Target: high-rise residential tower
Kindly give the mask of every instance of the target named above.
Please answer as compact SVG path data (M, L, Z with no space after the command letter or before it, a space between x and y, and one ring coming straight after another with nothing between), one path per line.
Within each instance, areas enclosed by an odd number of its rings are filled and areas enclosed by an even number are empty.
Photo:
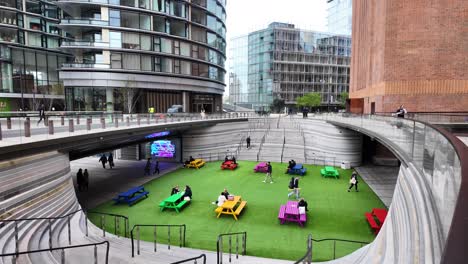
M352 31L352 0L327 0L327 12L328 32L336 34L351 35Z
M468 1L464 0L442 1L444 0L426 1L386 0L382 1L366 0L354 0L353 5L353 55L352 59L350 93L352 111L369 113L378 112L394 112L402 103L408 112L441 112L468 111L468 39L467 35L468 7Z
M297 97L312 92L319 92L322 96L322 106L329 106L333 107L339 105L340 93L348 91L349 77L349 68L351 52L351 40L349 36L316 32L298 29L294 25L276 22L270 24L268 28L256 31L244 36L232 39L229 77L230 87L230 103L244 107L252 108L256 110L267 110L275 98L284 100L287 105L295 105Z
M165 112L172 105L183 105L184 111L199 111L203 109L207 112L222 111L222 96L225 87L224 78L226 19L225 0L194 0L190 1L170 0L58 0L57 4L64 12L64 17L61 21L59 27L74 35L74 40L62 42L61 49L74 55L74 62L62 66L60 75L65 87L67 110L113 110L128 112L144 112L151 107L156 112Z
M58 26L61 12L57 7L55 1L17 0L2 0L0 6L0 112L27 110L36 110L39 104L43 103L47 110L63 110L65 106L64 88L59 78L59 69L61 64L65 63L70 56L65 52L59 49L59 43L69 37Z

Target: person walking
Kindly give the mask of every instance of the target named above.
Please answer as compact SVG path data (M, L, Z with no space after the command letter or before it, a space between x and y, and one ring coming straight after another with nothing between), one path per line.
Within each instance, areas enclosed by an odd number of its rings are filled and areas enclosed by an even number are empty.
M38 114L40 118L38 122L37 123L38 126L39 124L43 119L45 124L45 107L43 103L41 103L38 109Z
M251 140L249 135L246 139L247 149L251 148L250 147L250 144Z
M158 176L160 172L159 165L159 161L156 161L155 164L154 170L153 174L156 174L157 172Z
M405 106L401 105L400 106L395 113L395 115L399 118L405 118L405 113L406 115L407 111L404 107Z
M265 179L263 182L266 183L267 181L268 179L271 184L274 183L272 177L272 167L270 162L268 162L267 165L267 171Z
M110 169L111 169L115 166L114 163L113 154L111 153L109 153L109 155L107 159L108 159Z
M151 165L151 158L149 158L148 157L147 162L144 169L144 176L149 175L150 175Z
M83 185L85 186L83 186L86 191L88 191L89 183L89 174L87 170L88 169L85 169L83 175Z
M83 185L84 181L83 181L84 179L82 169L80 168L77 173L76 176L78 188L79 193L80 192L82 191L84 186Z
M107 161L108 161L106 156L104 155L106 154L102 154L99 160L99 162L101 162L104 169L106 168L106 165Z
M358 192L358 182L357 173L355 172L353 172L351 176L350 183L350 185L347 191L350 192L350 191L354 185L355 188L355 191Z

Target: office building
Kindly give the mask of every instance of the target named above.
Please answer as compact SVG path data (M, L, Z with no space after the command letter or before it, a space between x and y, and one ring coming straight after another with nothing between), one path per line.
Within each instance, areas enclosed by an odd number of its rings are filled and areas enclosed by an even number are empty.
M3 0L0 5L0 112L8 111L34 110L43 102L47 110L63 110L65 106L64 86L59 79L59 66L71 58L68 54L59 49L59 44L68 37L58 26L60 15L60 11L53 0L49 2L26 0Z
M434 1L410 1L398 0L386 1L354 0L353 5L354 13L353 20L353 51L350 94L352 111L368 113L393 112L402 104L410 112L466 112L468 108L468 41L466 34L468 15L468 1L462 0L454 0L449 3L440 0Z
M352 0L327 0L327 20L328 32L336 34L351 35L352 31Z
M351 40L349 36L330 34L297 29L294 25L276 22L271 24L265 29L259 30L246 35L232 39L230 74L230 103L233 104L258 110L268 110L274 98L283 99L287 105L294 105L298 97L311 92L316 92L322 94L322 106L334 108L339 105L340 93L348 91L350 58L351 54Z

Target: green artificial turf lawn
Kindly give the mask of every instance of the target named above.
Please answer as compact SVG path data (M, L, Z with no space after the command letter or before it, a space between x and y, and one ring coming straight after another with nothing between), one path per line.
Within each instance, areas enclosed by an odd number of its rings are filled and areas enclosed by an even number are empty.
M265 173L254 173L253 169L257 162L247 161L239 161L240 166L234 171L220 169L221 162L207 163L202 169L181 169L163 176L146 184L145 189L150 192L149 197L141 200L130 207L125 204L114 205L112 200L93 209L94 211L119 214L129 216L130 228L135 224L187 224L186 247L216 250L217 234L247 231L247 255L280 259L297 260L305 254L307 235L312 234L314 239L335 238L370 242L375 238L363 214L375 208L385 208L385 206L363 180L359 178L359 192L347 192L351 171L339 169L340 179L320 177L321 166L305 165L308 173L300 179L301 196L308 202L307 222L304 228L293 222L279 223L278 217L279 207L287 202L288 184L291 176L284 173L288 164L272 163L274 184L262 183ZM247 204L236 222L231 215L222 215L217 219L214 211L216 206L210 203L215 201L225 187L231 194L240 195ZM185 185L192 186L193 200L178 213L171 209L160 210L159 203L170 195L171 188L178 184L182 190ZM328 260L333 258L333 242L314 243L313 254L314 261ZM359 244L340 242L336 244L336 258L345 255L359 248ZM141 238L148 241L153 241L153 228L141 228ZM167 244L167 229L158 231L158 242ZM178 230L174 230L171 235L171 244L178 245L179 235ZM90 215L91 220L100 227L100 218L95 215ZM112 223L108 223L105 228L112 232L114 229Z

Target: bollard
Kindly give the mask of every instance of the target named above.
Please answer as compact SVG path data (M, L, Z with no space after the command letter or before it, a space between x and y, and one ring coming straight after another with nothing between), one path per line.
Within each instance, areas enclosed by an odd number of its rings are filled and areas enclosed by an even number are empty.
M26 137L31 137L30 123L30 119L31 118L27 117L24 123L25 138Z
M124 122L124 115L122 113L121 118L121 122Z
M130 117L127 116L126 118L127 124L127 126L130 126Z
M48 129L49 135L53 135L54 133L54 131L53 120L49 120L48 123Z
M147 123L149 126L150 122L150 114L147 114Z
M137 114L137 125L140 126L141 118L139 114Z
M11 121L11 117L8 117L7 120L7 129L11 129L12 125Z
M101 123L102 129L105 129L106 127L105 118L103 117L101 117Z
M111 114L111 122L114 123L114 114Z
M80 123L80 117L81 116L77 115L77 125L81 124Z
M118 128L118 121L119 123L118 119L117 117L114 121L116 122L114 123L116 128Z
M0 140L2 140L2 133L1 122L0 125Z
M46 115L44 118L44 122L43 123L46 128L48 125L48 121L49 119Z
M69 123L68 121L69 125L69 132L74 132L74 120L73 119L69 119Z
M65 123L64 118L62 115L61 120L61 126L64 126Z
M87 124L87 129L88 131L91 130L92 119L89 117L87 118L87 122L86 126Z

